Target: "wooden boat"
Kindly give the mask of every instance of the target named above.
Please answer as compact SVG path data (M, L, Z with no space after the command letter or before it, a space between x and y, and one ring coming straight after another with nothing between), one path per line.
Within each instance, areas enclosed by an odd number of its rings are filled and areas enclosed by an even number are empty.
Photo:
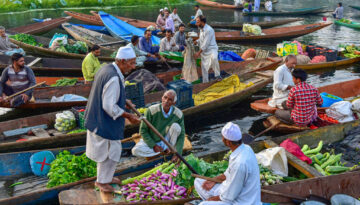
M252 12L243 12L243 15L254 16L290 16L305 15L309 15L321 13L325 12L326 7L315 7L311 8L293 9L289 10L277 11L270 12L266 11Z
M61 24L66 22L70 20L72 18L70 17L60 17L62 18L58 18L47 21L35 23L27 25L9 29L9 31L17 33L34 34L42 34L47 32L60 26Z
M243 9L243 6L237 7L234 5L227 4L221 3L216 2L208 0L196 0L199 4L211 7L213 7L225 9ZM275 3L279 2L276 0L271 1L274 3ZM261 2L262 5L264 5L264 2Z
M269 28L286 24L299 21L303 21L305 19L301 18L287 18L289 19L284 19L268 21L256 22L249 22L249 24L255 25L259 25L262 29L267 28ZM212 22L208 24L214 28L232 29L237 30L241 30L243 26L244 23L234 23L216 22ZM194 28L198 26L189 23L188 25Z
M126 41L117 39L111 36L110 36L93 31L67 23L63 23L65 24L62 24L62 28L68 32L73 38L79 41L82 41L86 43L91 46L95 45L99 45L102 50L105 51L105 55L110 55L114 52L117 51L120 46L122 46L126 45ZM108 45L110 46L101 46L102 44Z
M350 5L348 6L352 8L354 9L359 10L360 10L360 6Z
M333 22L337 25L339 25L347 27L356 29L360 29L360 23L352 21L350 22L352 23L347 23L343 22L340 20L336 20Z
M64 13L74 18L92 25L104 26L103 22L101 20L97 15L96 12L91 12L93 15L84 14L71 11L64 11ZM152 22L141 20L128 18L116 16L115 17L120 19L125 22L130 24L138 28L146 28L149 26L154 26L155 28L156 24L153 22Z
M11 38L9 38L11 42L17 45L22 48L27 52L35 54L38 56L55 57L59 57L73 59L84 59L86 55L82 54L68 53L55 51L48 48L51 39L45 37L37 36L33 36L36 40L39 43L43 43L44 47L35 46L21 42ZM100 56L98 60L105 61L112 61L115 59L111 57Z
M295 26L277 28L263 29L262 32L265 35L254 36L256 35L251 35L247 36L242 34L241 31L219 32L215 32L216 40L219 42L235 42L254 43L272 41L270 42L277 41L282 41L286 39L289 39L305 35L316 31L328 26L333 23L316 23L314 24L310 24ZM194 40L196 39L198 38L194 38Z
M113 37L120 39L123 39L131 43L131 39L133 35L142 36L144 35L144 31L129 24L124 21L104 12L100 11L99 16L107 29ZM151 39L153 44L158 45L160 45L160 38L152 35Z
M94 31L108 35L111 35L107 30L105 26L88 25L86 25L88 24L71 24L73 25L85 28L86 29Z
M360 79L352 80L320 87L318 88L320 93L325 92L333 95L338 96L344 99L360 95ZM267 113L274 114L277 108L270 107L267 103L268 103L269 99L265 99L261 100L257 100L250 104L251 108L258 111ZM294 125L289 125L282 123L274 128L274 130L285 133L289 133L298 132L309 129L308 127L301 127ZM270 126L278 123L280 121L274 116L267 118L263 123L265 127L270 127ZM324 109L322 107L320 111Z
M296 68L300 68L306 70L313 70L327 68L335 68L343 66L347 66L355 63L360 62L360 57L355 57L357 58L345 58L345 59L328 62L318 63L300 64L296 65Z
M321 128L314 130L310 130L305 132L282 136L270 140L253 142L250 145L256 153L266 148L270 148L279 144L284 140L291 139L300 146L307 144L311 147L316 147L320 139L323 140L324 144L328 144L340 141L346 136L346 131L355 128L360 125L360 120L355 121ZM18 204L46 202L50 203L49 201L56 198L58 193L64 190L75 188L81 188L81 186L90 186L86 183L93 183L95 178L89 178L76 182L52 188L45 188L46 180L38 177L29 177L26 184L22 185L16 190L13 191L14 195L7 198L0 199L0 204ZM164 161L162 157L151 161L146 161L142 159L132 157L125 160L118 168L115 175L122 175L153 167L153 166ZM292 155L288 153L287 155L289 164L310 178L322 176L314 169ZM200 153L195 153L196 156L206 159L220 159L224 154L228 152L228 149L220 146L215 146L211 149ZM21 187L24 186L36 182L37 187L29 186L31 188L25 188ZM278 186L279 185L266 186L267 190L274 186Z
M355 171L336 175L322 177L291 182L278 185L275 185L264 187L265 190L280 192L286 194L294 195L305 198L311 195L319 196L324 198L330 200L333 195L338 194L345 194L353 197L357 200L360 195L360 186L357 182L360 178L360 171ZM289 203L293 202L288 198L279 196L276 196L262 192L261 201L271 203Z

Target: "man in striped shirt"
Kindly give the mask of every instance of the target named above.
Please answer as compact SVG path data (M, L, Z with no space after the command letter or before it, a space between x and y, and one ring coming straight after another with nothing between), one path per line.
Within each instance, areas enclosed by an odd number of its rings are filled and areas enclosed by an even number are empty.
M307 126L317 118L317 109L316 105L320 105L324 102L320 95L318 89L306 83L307 75L305 71L301 69L295 69L292 73L294 84L295 82L295 87L291 88L285 107L284 105L284 110L280 109L275 112L275 115L283 122L290 124L295 124L299 126Z
M33 72L29 67L25 66L25 61L23 55L18 53L16 53L11 56L12 61L12 65L9 65L2 73L0 80L0 103L5 102L5 97L13 94L35 85L36 83L35 76ZM10 104L12 107L16 107L28 102L32 96L33 89L31 89L22 94L11 99Z

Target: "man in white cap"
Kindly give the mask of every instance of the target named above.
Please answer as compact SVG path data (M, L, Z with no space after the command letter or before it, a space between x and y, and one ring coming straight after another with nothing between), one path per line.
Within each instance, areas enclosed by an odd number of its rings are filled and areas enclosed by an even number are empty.
M225 146L229 147L232 152L229 159L229 165L225 173L214 178L222 181L221 185L211 181L207 181L197 178L195 180L195 188L200 197L205 201L201 202L200 205L251 205L261 205L261 197L260 174L256 157L250 146L243 144L242 139L242 134L239 126L229 121L222 130L222 139Z
M159 14L156 21L157 28L163 31L165 29L165 25L164 10L162 9L160 9Z
M136 61L136 57L135 53L131 47L121 47L118 51L115 60L112 64L108 64L104 66L95 74L95 78L93 84L88 101L85 113L85 125L87 132L86 154L89 158L97 163L97 180L94 185L99 187L102 192L113 192L114 188L109 184L113 183L122 184L119 179L113 177L115 172L116 166L120 159L122 147L120 140L124 138L125 120L126 117L131 123L139 123L138 117L125 111L126 100L125 95L125 84L123 75L135 69Z

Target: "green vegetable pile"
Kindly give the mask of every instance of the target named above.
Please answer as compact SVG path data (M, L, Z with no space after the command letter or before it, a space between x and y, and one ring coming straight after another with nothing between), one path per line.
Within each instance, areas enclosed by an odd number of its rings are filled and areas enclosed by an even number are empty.
M48 179L47 187L49 188L61 185L78 181L82 179L96 176L96 162L92 161L93 160L88 159L85 153L80 156L71 155L70 152L65 150L57 155L56 159L51 163L51 167L49 172L47 176L48 176L49 180Z
M338 20L343 23L350 24L353 22L349 19L341 18L343 19Z
M343 53L346 58L353 58L360 57L360 47L353 45L347 45L341 44L340 43L339 48L343 48L344 49Z
M74 115L71 111L64 111L64 112L56 114L56 122L54 126L56 130L60 131L61 132L68 131L74 129L76 126L76 119Z
M70 79L68 78L62 78L64 79L60 79L56 81L56 83L51 85L51 87L69 86L72 86L76 84L78 80L77 78Z
M82 133L88 131L85 129L76 129L78 130L74 130L67 133L67 134L71 134Z
M69 44L63 45L62 46L60 41L60 47L56 49L56 51L61 52L69 53L80 54L86 54L88 51L87 45L86 43L81 41L77 41L76 43L72 45Z
M323 141L320 141L317 147L313 149L310 149L308 145L305 144L301 149L304 154L312 159L312 166L318 171L324 175L330 175L337 174L348 171L352 169L356 168L356 166L352 167L349 167L343 166L347 163L343 163L339 162L341 161L342 154L335 154L333 150L329 152L324 153L320 153L321 150L323 146Z
M40 43L38 43L34 37L28 34L20 34L22 33L14 35L8 36L11 38L24 43L27 44L34 46L43 47L44 47L44 45Z
M283 177L277 175L272 173L272 171L265 167L264 167L260 164L259 163L260 175L261 185L264 186L272 185L277 184L282 184L284 179L283 178Z

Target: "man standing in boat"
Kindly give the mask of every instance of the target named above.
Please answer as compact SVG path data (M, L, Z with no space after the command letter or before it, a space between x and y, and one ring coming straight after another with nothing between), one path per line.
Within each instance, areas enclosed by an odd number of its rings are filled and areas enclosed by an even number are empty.
M177 8L175 7L173 10L173 11L170 16L172 19L174 23L175 27L175 29L178 29L179 28L179 24L180 25L183 23L177 12Z
M101 67L102 66L98 58L101 54L101 50L99 46L97 45L93 45L90 50L90 51L84 59L82 63L82 71L84 79L86 84L91 84L93 81L96 73Z
M216 42L214 29L206 23L206 18L203 16L199 16L196 20L196 24L200 29L199 39L193 43L196 45L199 45L200 50L196 53L195 52L194 58L196 59L201 56L201 64L203 83L208 82L209 82L208 71L212 68L215 74L215 77L218 78L220 77L220 68L218 60L218 47Z
M177 96L175 90L167 90L162 97L162 103L150 106L145 112L145 116L148 121L165 137L165 139L169 141L171 145L173 145L179 154L182 154L184 143L185 137L184 116L181 110L175 106L177 100ZM140 129L140 134L142 138L135 146L132 150L133 155L139 157L153 157L158 155L163 152L168 153L170 152L168 148L152 130L143 122L141 122ZM176 161L178 160L175 154L172 161Z
M1 75L0 82L0 104L6 102L4 98L35 85L36 81L35 76L31 68L25 66L25 60L22 54L15 53L11 56L12 64L4 69ZM32 97L33 89L31 89L22 94L15 97L10 100L11 107L17 107L23 104L28 102Z
M292 87L294 87L294 84L291 72L291 70L295 68L297 61L296 56L292 55L288 55L285 60L285 64L282 65L276 69L274 73L273 88L273 95L271 99L268 103L268 105L272 107L283 108L283 107L282 103L286 101L288 97L289 92Z
M223 182L220 184L210 181L206 181L202 179L196 178L194 184L196 190L199 195L204 201L199 204L202 205L213 205L217 204L222 205L240 204L253 205L261 205L261 190L259 168L255 154L250 146L243 144L242 139L242 134L239 126L229 121L223 128L221 132L222 136L222 140L225 146L229 147L232 152L229 159L229 165L225 173L214 178Z
M294 84L295 82L295 87L291 88L288 98L285 105L284 109L280 109L276 110L275 115L283 122L287 124L295 124L298 126L306 126L317 119L317 105L321 105L323 102L323 100L319 93L318 89L310 85L305 82L307 78L307 74L304 70L300 69L295 69L292 73Z
M125 117L132 123L139 123L138 117L125 111L125 106L126 102L125 95L125 86L123 74L128 73L135 68L136 62L136 56L132 48L128 47L121 47L118 51L114 63L103 66L95 76L94 82L90 94L85 114L85 126L87 130L86 155L92 160L97 162L97 180L94 185L99 187L102 192L113 192L114 188L110 185L111 183L122 184L119 179L113 177L115 172L116 166L120 159L122 147L120 139L124 139Z

